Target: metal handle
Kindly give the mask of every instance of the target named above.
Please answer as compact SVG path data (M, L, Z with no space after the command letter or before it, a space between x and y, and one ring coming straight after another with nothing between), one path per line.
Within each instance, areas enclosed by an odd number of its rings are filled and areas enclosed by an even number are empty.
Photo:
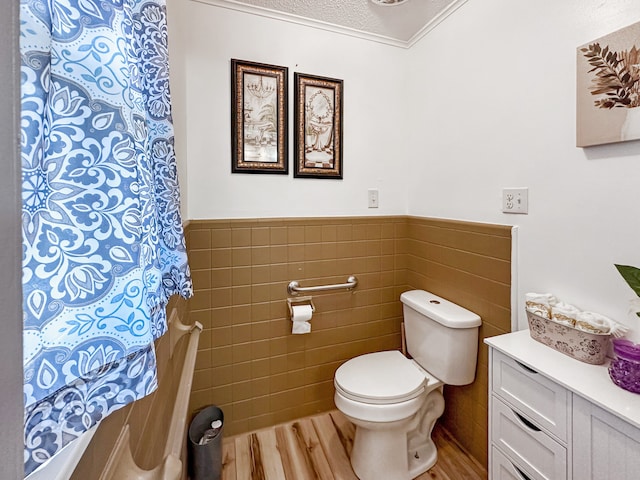
M345 289L350 290L356 287L358 283L357 277L353 276L349 276L346 283L339 284L327 285L308 287L300 287L298 281L291 281L288 286L287 290L290 295L296 295L299 293L306 293L328 291L332 290Z

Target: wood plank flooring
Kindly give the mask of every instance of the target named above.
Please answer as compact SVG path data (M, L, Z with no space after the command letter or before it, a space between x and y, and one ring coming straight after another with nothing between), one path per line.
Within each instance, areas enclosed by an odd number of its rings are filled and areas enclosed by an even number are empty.
M358 480L351 467L349 457L352 449L355 428L339 411L335 410L318 416L308 417L266 429L223 439L223 457L222 480ZM415 480L487 480L487 471L460 447L445 429L436 424L433 434L433 438L438 448L438 461L434 467Z

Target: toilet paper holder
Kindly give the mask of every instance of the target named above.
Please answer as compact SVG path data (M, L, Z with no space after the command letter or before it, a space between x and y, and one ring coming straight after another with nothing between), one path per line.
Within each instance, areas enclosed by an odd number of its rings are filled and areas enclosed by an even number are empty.
M287 302L290 315L291 319L293 316L293 306L296 305L310 304L312 311L313 312L317 311L313 302L312 296L303 296L301 297L291 298L287 298Z

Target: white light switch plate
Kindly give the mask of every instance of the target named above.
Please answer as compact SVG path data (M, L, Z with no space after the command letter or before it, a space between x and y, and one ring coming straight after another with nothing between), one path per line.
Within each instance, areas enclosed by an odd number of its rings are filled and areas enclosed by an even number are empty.
M379 206L379 194L378 189L369 189L368 192L368 208L378 208Z

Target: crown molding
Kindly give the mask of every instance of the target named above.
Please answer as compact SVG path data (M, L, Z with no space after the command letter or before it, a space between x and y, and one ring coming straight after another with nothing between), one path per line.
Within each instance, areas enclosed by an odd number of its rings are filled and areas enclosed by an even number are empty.
M407 49L411 47L468 0L457 0L444 10L428 23L408 41L401 40L387 36L372 33L300 16L263 7L245 4L235 0L189 0L196 2L277 20L323 30L401 48Z
M464 4L468 1L466 0L457 0L452 3L429 22L409 40L410 41L405 42L405 48L410 48L414 45L437 26L441 23L454 12Z

